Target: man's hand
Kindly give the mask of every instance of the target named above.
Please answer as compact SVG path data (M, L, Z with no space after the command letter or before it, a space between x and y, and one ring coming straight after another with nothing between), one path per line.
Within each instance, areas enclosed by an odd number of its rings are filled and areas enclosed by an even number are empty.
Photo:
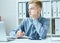
M19 30L16 34L17 39L19 37L20 37L24 36L24 32L20 31Z

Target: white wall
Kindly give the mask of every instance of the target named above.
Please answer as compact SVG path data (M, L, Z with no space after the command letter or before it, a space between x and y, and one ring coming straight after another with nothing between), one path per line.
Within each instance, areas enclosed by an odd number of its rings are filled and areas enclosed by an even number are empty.
M13 29L17 26L17 11L16 2L18 1L14 0L0 0L0 16L2 16L3 20L5 23L7 34Z

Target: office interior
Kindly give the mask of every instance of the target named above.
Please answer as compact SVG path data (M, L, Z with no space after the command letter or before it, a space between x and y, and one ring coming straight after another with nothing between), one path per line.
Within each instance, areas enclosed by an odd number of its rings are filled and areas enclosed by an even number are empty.
M15 26L18 26L24 18L29 17L28 12L28 4L29 0L0 0L0 12L1 20L4 21L5 26L6 28L6 32L8 36L9 34L9 32L14 29L17 27ZM55 36L60 37L60 0L42 0L43 7L41 12L41 16L46 18L49 19L50 19L50 26L47 36Z

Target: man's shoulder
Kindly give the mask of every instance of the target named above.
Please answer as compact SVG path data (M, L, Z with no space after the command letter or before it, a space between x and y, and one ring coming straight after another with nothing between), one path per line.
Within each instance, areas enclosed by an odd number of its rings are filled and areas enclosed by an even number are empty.
M27 17L23 19L23 21L27 21L26 22L30 20L30 19L31 18Z
M43 22L49 22L51 20L48 18L41 17L40 21Z
M42 20L46 21L49 20L49 18L41 17L41 21Z

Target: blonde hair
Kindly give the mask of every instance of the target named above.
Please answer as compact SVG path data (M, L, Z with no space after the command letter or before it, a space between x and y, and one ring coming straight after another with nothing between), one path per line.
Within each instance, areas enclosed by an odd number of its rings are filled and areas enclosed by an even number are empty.
M42 1L36 0L31 0L31 2L30 0L28 4L30 4L34 3L38 6L42 8Z

